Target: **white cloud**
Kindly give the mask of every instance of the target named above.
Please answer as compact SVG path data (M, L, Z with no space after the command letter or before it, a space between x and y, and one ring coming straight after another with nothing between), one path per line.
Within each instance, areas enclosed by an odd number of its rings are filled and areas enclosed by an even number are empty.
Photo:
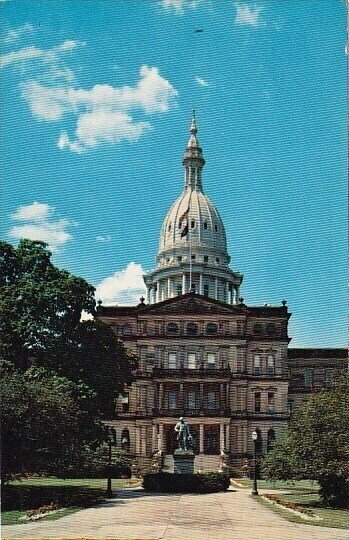
M257 27L263 25L264 21L261 16L261 12L263 11L264 7L255 3L252 4L239 2L235 2L234 4L236 8L236 14L235 23L236 25Z
M111 235L105 235L107 236L99 235L96 238L96 240L97 242L106 243L110 242L112 239Z
M206 1L207 0L161 0L161 1L160 5L166 10L170 11L174 11L175 14L182 14L184 13L186 9L194 9L200 4Z
M130 261L125 269L114 273L113 275L104 279L96 288L96 299L102 301L107 304L112 304L127 305L138 304L141 296L145 294L145 287L143 279L144 272L141 265Z
M15 64L21 64L37 60L41 60L47 63L56 63L64 53L72 51L76 48L84 45L83 42L67 40L57 46L47 50L38 48L34 45L20 49L17 51L12 51L6 54L1 57L0 66L4 67Z
M47 204L35 202L29 205L20 206L15 213L10 216L13 220L25 222L19 225L15 225L10 229L8 233L10 237L16 239L27 238L33 240L40 240L46 242L53 252L58 252L62 246L73 238L68 229L77 224L67 219L58 219L55 215L55 208Z
M205 87L209 87L210 85L209 83L202 78L201 78L197 76L196 75L195 79L198 84Z
M40 120L51 121L58 121L68 114L74 114L77 118L75 137L71 138L64 129L61 133L56 145L62 150L67 149L79 153L104 143L118 143L123 140L135 141L152 127L148 121L135 121L129 112L138 109L149 115L155 113L168 111L178 93L168 80L162 77L156 67L149 67L144 65L140 69L140 79L134 87L127 86L115 87L106 84L94 86L88 90L71 87L47 86L35 81L29 81L21 84L22 98L27 101L33 116Z
M33 26L29 23L25 23L24 25L20 26L15 29L12 29L8 31L4 39L5 42L11 44L21 39L25 36L31 34L35 31L34 30Z

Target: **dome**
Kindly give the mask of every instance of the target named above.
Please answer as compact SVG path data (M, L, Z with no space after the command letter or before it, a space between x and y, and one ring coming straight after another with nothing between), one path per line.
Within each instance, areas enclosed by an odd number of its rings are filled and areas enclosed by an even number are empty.
M216 262L216 256L223 258L221 262L229 263L229 257L227 251L226 235L223 222L215 206L203 192L201 188L197 188L193 189L186 187L181 195L173 204L166 216L161 229L159 245L158 262L182 252L186 253L190 249L197 252L198 250L202 255L205 251L210 259L213 256L212 262ZM188 234L183 237L183 231L188 224Z

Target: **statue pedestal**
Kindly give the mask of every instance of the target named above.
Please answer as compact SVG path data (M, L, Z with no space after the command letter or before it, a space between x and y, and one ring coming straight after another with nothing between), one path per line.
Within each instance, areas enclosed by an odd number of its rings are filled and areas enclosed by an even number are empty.
M173 456L174 460L174 474L194 474L194 463L195 455L192 450L187 451L178 449L176 449Z

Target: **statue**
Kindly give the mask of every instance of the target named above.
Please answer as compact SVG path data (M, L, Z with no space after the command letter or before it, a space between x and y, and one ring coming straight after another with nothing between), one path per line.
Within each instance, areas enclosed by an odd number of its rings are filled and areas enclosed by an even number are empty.
M183 451L192 451L192 436L190 432L189 426L187 422L185 422L183 417L180 417L179 422L177 422L174 429L177 434L178 448Z

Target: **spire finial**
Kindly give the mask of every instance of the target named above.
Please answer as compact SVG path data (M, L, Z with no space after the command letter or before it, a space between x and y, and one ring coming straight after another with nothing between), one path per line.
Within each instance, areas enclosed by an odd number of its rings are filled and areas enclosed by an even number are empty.
M196 135L198 130L197 131L196 118L196 111L194 107L192 110L192 118L189 132L190 130L191 135Z

